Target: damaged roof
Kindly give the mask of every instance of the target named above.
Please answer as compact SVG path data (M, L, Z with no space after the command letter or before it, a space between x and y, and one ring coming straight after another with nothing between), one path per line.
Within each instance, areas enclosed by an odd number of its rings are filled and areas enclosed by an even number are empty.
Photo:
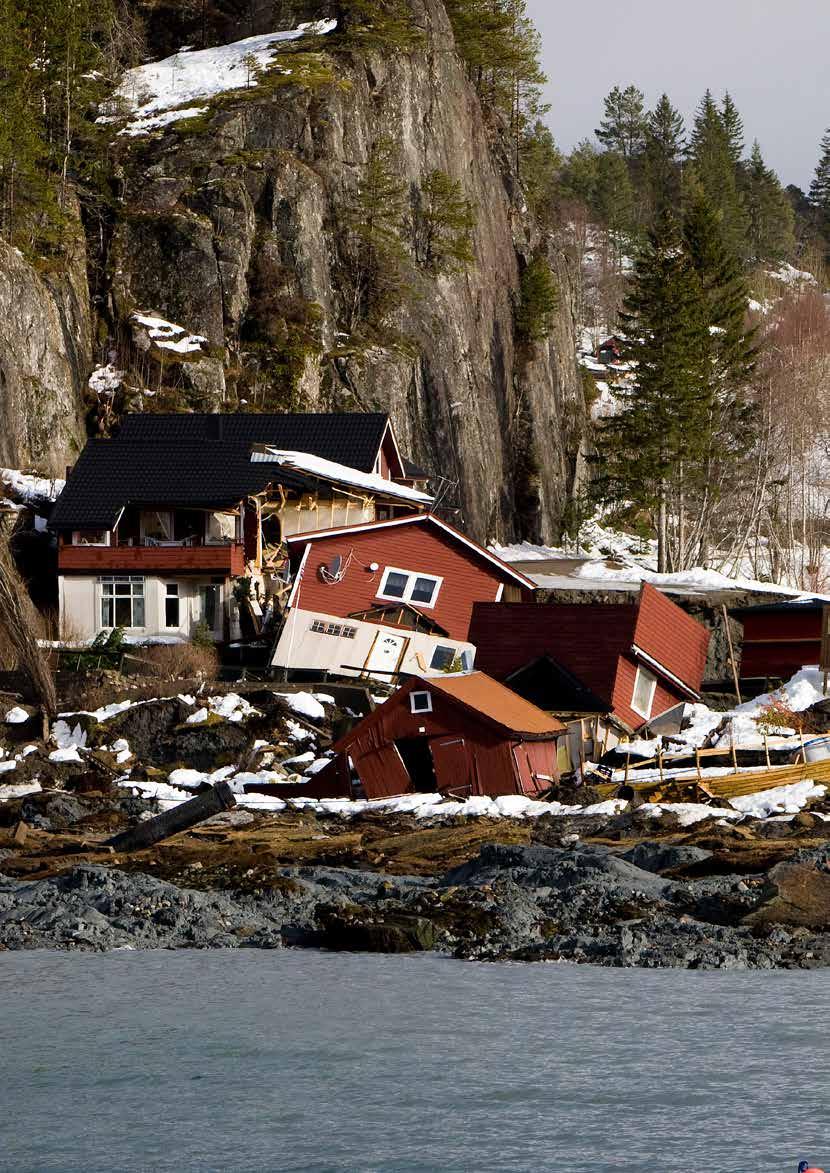
M78 459L51 516L50 527L62 530L112 528L125 505L166 505L201 508L229 505L260 491L275 480L294 491L314 491L319 479L309 474L250 461L253 444L268 443L296 449L366 472L372 472L389 420L384 413L296 414L147 414L126 416L116 438L90 440Z
M529 737L549 737L561 733L566 728L562 723L483 672L478 671L467 674L432 677L422 681L422 686L436 689L506 732Z

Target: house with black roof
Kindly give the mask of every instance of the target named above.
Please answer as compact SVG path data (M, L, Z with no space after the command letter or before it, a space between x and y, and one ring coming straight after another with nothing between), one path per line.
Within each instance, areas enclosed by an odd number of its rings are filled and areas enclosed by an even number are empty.
M270 609L278 608L288 589L285 538L330 527L374 522L428 510L433 500L426 491L427 474L402 456L389 418L385 413L297 414L148 414L127 416L115 438L90 440L71 471L49 522L59 542L59 592L62 630L83 639L117 626L139 639L188 638L198 624L205 624L218 642L236 639Z

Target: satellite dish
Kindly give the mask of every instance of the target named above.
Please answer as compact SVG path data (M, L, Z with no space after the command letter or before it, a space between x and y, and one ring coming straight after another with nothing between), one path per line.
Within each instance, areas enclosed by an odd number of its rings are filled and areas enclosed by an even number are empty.
M342 556L338 554L334 556L329 564L320 566L319 573L322 580L329 585L341 582L345 574L346 569Z

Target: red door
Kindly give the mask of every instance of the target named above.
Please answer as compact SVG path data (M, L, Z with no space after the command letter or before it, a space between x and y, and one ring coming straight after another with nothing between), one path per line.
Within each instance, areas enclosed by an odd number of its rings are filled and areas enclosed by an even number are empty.
M478 792L475 782L471 753L464 739L458 737L434 738L430 743L438 789L441 792L449 793L456 797L463 798Z

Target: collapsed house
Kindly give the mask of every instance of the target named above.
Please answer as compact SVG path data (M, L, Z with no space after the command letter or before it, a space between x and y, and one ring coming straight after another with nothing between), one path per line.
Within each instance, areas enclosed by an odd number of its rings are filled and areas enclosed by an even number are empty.
M475 604L470 636L477 648L477 665L543 709L569 720L584 718L607 719L619 732L628 735L681 703L699 700L709 641L709 631L651 585L644 583L635 604L541 604L531 608L513 604Z
M273 668L319 674L323 670L346 676L367 675L392 682L400 675L424 675L472 669L476 650L468 635L476 601L531 600L534 588L530 580L450 525L430 514L422 513L387 520L288 536L286 542L293 585L272 659Z
M285 538L327 526L372 522L426 509L433 501L424 488L428 475L402 458L389 417L381 413L344 414L127 415L116 438L89 440L72 471L49 521L59 543L59 599L62 630L86 640L115 626L140 639L190 637L199 624L219 643L257 635L280 610L290 590Z
M449 797L520 795L533 796L547 792L558 781L557 744L564 731L563 724L480 671L465 674L412 679L335 744L337 770L345 775L350 759L369 800L413 792L442 793Z

